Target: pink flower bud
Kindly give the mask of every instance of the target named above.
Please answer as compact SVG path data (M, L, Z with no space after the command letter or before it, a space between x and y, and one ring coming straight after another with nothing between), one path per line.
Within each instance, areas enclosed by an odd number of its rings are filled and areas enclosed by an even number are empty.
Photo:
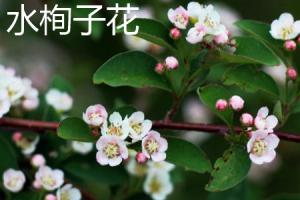
M45 197L45 200L56 200L57 199L55 195L51 194L47 194Z
M139 151L136 155L136 161L141 164L144 164L148 159L144 153L140 152Z
M217 44L225 44L229 41L229 37L228 35L230 34L226 31L214 37L214 42Z
M46 161L43 155L39 154L36 154L32 156L31 161L32 166L36 167L40 167L45 165Z
M250 126L253 125L253 121L254 123L252 115L248 113L243 113L240 118L241 123L246 126Z
M165 60L165 64L167 68L167 69L171 70L169 69L175 69L177 68L179 64L177 59L175 57L171 56L169 58L168 56Z
M287 40L284 44L284 48L288 51L295 51L297 46L296 42L292 40Z
M12 137L12 140L15 142L17 142L21 140L23 136L21 132L15 132Z
M164 71L164 65L162 63L158 63L155 68L155 70L158 74L162 74Z
M229 101L229 104L232 109L236 111L237 111L241 110L244 106L244 100L239 96L235 95L231 97Z
M170 37L175 40L178 40L181 36L181 31L177 28L172 28L170 31Z
M222 111L226 109L228 105L227 101L223 99L219 99L216 103L216 109Z
M36 180L34 180L34 182L32 184L33 187L38 190L38 189L42 189L40 188L42 187L40 182Z
M296 80L297 76L297 72L293 67L289 67L288 69L287 67L287 73L286 71L288 78L290 78L292 80Z

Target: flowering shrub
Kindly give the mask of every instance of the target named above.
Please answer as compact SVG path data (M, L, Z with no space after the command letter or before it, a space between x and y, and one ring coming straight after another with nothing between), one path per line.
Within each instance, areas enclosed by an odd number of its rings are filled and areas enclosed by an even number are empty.
M12 128L11 138L0 136L1 156L7 161L0 164L0 169L3 179L1 185L7 199L17 199L75 200L84 199L100 199L90 187L93 182L97 183L96 188L106 188L102 192L114 199L128 199L142 191L155 200L167 199L176 186L173 175L176 170L188 170L199 174L208 173L210 177L205 188L209 193L227 191L242 183L248 173L252 163L260 167L275 160L281 139L300 142L299 137L277 131L287 123L291 114L299 112L300 100L299 81L297 69L293 67L291 58L300 39L300 21L295 21L291 14L284 13L270 24L249 20L239 20L235 25L248 36L236 36L221 22L222 18L213 5L202 5L196 2L192 2L170 9L166 14L169 21L167 26L155 20L143 18L136 19L130 27L140 26L139 33L131 39L142 43L141 49L146 50L143 45L157 45L166 52L158 58L141 51L130 51L113 56L96 71L92 79L95 84L105 84L112 87L127 86L135 88L154 88L168 92L173 98L173 104L163 119L157 120L149 119L147 114L130 105L120 106L110 110L101 101L94 105L87 105L81 116L75 117L69 115L74 103L69 84L59 77L55 78L46 92L39 92L33 87L29 79L19 77L12 68L0 66L0 127ZM163 129L200 131L222 135L229 148L212 164L212 159L197 146L180 137L171 136ZM184 98L190 93L197 93L201 102L219 118L218 124L184 123L176 122L176 115ZM285 88L275 82L272 77L262 70L262 66L274 66L283 64L286 70ZM257 94L261 94L271 96L273 105L266 106L258 100ZM246 100L251 94L260 105L259 111L247 109L252 102ZM222 75L215 80L210 76L220 69ZM16 156L15 149L22 154ZM272 112L268 109L273 106Z

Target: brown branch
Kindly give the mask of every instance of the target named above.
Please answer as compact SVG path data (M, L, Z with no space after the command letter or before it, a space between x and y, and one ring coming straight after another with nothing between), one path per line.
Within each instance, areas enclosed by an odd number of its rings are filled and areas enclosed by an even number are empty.
M38 132L51 131L55 132L59 126L59 122L52 122L38 121L21 119L9 118L0 118L0 128L15 130L28 130ZM180 130L191 131L199 131L203 132L212 133L218 135L224 136L228 130L228 127L221 125L204 124L186 123L173 122L159 121L153 121L153 128L156 129ZM292 134L278 131L274 133L281 139L288 141L300 143L300 135ZM235 126L235 131L239 133L241 130L241 128Z

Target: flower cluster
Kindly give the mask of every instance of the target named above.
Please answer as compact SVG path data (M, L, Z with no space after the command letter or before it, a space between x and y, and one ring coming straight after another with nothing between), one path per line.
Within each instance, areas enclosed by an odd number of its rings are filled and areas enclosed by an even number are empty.
M251 114L247 113L242 114L240 119L242 124L247 127L247 131L249 131L250 138L247 144L247 150L250 155L250 158L253 163L260 165L265 163L269 163L275 159L276 155L275 149L279 143L279 138L273 133L274 128L278 125L278 119L273 115L269 115L269 111L267 107L263 107L259 109L259 111L254 119Z
M15 75L15 70L11 68L6 68L0 64L0 118L9 112L11 107L20 107L25 110L30 111L35 109L39 106L38 90L32 87L32 83L29 79L20 77Z
M292 51L296 50L296 46L297 46L296 42L293 40L295 39L299 36L300 32L300 20L295 21L293 16L289 13L284 13L280 15L279 19L274 20L271 25L271 28L270 33L274 39L283 40L285 41L284 46L285 50ZM299 37L297 40L299 41Z
M58 112L64 112L68 111L72 108L73 102L73 98L67 93L54 88L52 88L47 92L45 96L46 100L47 103L51 106Z
M142 141L142 151L146 158L157 162L165 160L166 156L166 151L168 147L168 144L166 139L160 136L158 132L151 130L152 126L152 121L145 119L144 113L139 111L133 113L129 116L122 117L120 113L114 112L108 116L106 109L102 105L98 104L97 105L89 106L83 116L83 120L95 131L101 131L101 136L97 142L96 147L98 151L96 157L99 164L102 165L116 166L128 158L128 151L127 144L134 143L138 141ZM130 138L132 142L125 141Z
M240 118L241 125L246 128L245 131L249 133L250 138L247 144L247 150L250 155L250 158L253 163L261 165L261 164L268 163L274 160L276 156L275 147L276 149L279 143L279 139L274 133L273 135L274 129L278 123L278 119L273 115L269 115L269 111L267 107L263 107L259 109L259 110L255 118L249 113L243 113ZM225 99L221 99L217 100L216 105L216 110L224 111L229 105L232 109L236 111L240 111L244 106L244 101L240 96L235 95L230 98L229 103Z
M219 14L215 9L213 5L209 5L205 6L200 4L197 2L190 2L185 10L185 7L180 6L175 9L170 9L168 12L168 17L171 23L177 28L183 30L189 28L186 38L187 41L192 44L196 44L203 41L210 42L214 42L217 44L224 44L228 43L229 39L229 33L227 29L221 22L221 18ZM177 38L176 36L180 35L176 30L172 28L171 34L175 35L171 38Z
M137 157L138 153L134 151L130 151L129 155L130 153L129 159L126 165L126 168L131 175L141 177L146 177L143 187L145 192L151 196L154 200L161 200L166 199L167 195L169 195L173 190L173 186L170 177L170 173L175 167L176 166L172 164L165 161L158 162L148 161L146 162L148 163L140 163L137 159Z
M40 154L35 154L37 155L32 156L30 160L32 166L37 169L35 175L35 179L32 184L33 188L37 190L41 190L49 192L56 190L56 195L52 194L47 194L44 199L61 200L81 200L81 193L78 189L73 187L70 183L63 186L64 182L64 171L57 169L53 169L46 165L46 161L44 157ZM3 174L3 185L8 191L16 193L22 190L26 181L25 175L22 171L18 170L11 169L7 169Z

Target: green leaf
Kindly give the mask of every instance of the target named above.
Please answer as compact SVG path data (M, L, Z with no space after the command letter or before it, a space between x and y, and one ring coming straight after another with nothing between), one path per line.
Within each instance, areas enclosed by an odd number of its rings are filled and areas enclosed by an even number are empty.
M234 85L234 84L238 86L244 90L250 92L255 92L259 90L266 92L273 95L278 96L279 92L279 90L275 81L267 74L265 72L256 70L253 66L238 66L240 67L233 68L227 71L225 75L224 76L224 84L229 85Z
M210 162L202 150L194 145L186 141L180 139L172 138L168 138L168 142L167 159L170 162L178 166L184 167L186 170L190 170L195 172L202 173L211 171L212 166Z
M0 137L0 157L2 160L2 162L0 162L0 174L2 175L4 171L10 168L17 169L18 169L18 166L16 154L14 150L7 140L3 137Z
M161 46L174 50L174 43L172 39L171 39L169 35L169 31L161 22L151 19L147 19L137 18L127 26L127 30L130 31L135 31L135 30L138 25L139 29L138 33L136 36Z
M215 106L216 103L218 99L229 99L231 96L227 89L221 86L215 85L209 85L198 89L198 94L203 104L204 103L206 105L218 116L228 125L230 126L232 125L233 117L233 113L231 109L228 109L224 111L218 111Z
M247 175L251 165L251 160L250 162L249 156L245 148L245 147L238 145L234 145L224 152L223 156L216 161L214 165L214 168L211 173L211 178L209 183L207 184L206 189L211 192L215 192L224 191L233 187L242 182Z
M235 54L243 57L247 57L250 60L252 60L257 63L269 66L275 66L280 64L280 61L276 54L275 54L271 48L267 47L267 46L256 39L252 37L236 37L235 39L237 48L235 52Z
M40 196L40 194L38 192L34 191L22 191L24 192L17 193L13 193L12 195L12 199L15 200L23 200L27 199L34 200L39 200Z
M160 75L156 73L154 69L157 62L153 57L145 53L137 51L132 51L128 52L122 53L113 57L101 66L95 73L92 81L96 84L100 84L104 83L113 87L124 86L129 86L139 88L148 87L152 87L159 88L164 90L171 91L168 82Z
M70 161L66 163L65 163L63 167L65 172L70 176L71 176L75 179L79 179L86 183L94 183L112 185L118 185L122 184L126 181L128 177L126 171L121 167L116 167L102 166L96 163L96 161L94 162L82 162L82 160L77 160L79 161Z
M92 137L91 131L89 127L82 119L74 117L70 117L62 121L60 124L57 132L58 136L64 139L68 140L72 140L86 142L92 142L96 141L96 139L93 135Z

